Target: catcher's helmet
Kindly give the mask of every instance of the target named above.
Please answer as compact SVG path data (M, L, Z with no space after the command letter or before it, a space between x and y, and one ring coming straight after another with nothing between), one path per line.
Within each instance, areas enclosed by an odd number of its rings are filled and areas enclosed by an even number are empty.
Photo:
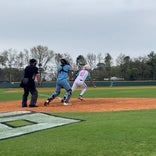
M68 61L65 59L61 59L60 61L62 65L69 65Z

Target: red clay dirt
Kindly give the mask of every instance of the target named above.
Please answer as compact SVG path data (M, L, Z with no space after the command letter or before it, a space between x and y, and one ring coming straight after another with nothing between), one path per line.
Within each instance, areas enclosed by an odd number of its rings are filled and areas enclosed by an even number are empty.
M44 100L38 100L38 106L40 107L33 108L25 107L27 108L22 108L21 105L21 101L7 102L0 103L0 112L4 112L21 111L26 111L45 112L49 113L66 112L103 112L114 111L133 110L139 110L152 109L156 109L156 99L152 98L148 99L150 98L86 98L85 100L81 101L80 100L75 98L71 98L71 103L73 104L69 106L65 106L57 99L56 99L49 104L51 105L45 106L44 105Z

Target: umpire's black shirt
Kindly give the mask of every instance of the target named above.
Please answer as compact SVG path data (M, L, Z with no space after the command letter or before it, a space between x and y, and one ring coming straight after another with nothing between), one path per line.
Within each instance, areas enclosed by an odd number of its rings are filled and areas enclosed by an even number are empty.
M24 78L29 78L28 85L34 87L35 85L34 81L36 73L37 75L38 73L38 68L36 66L32 66L30 65L26 67L24 73Z

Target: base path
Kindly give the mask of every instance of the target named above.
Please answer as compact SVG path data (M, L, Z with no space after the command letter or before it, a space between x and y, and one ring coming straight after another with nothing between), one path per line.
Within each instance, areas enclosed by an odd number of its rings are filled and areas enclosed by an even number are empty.
M156 99L152 98L153 99L149 98L86 98L85 100L81 101L77 99L72 98L71 101L72 105L68 106L64 106L58 99L56 99L49 104L51 105L45 106L44 105L44 100L38 100L38 103L39 107L33 108L25 107L27 108L22 108L21 105L21 101L7 102L0 103L0 112L22 111L27 111L27 110L31 111L40 112L54 113L61 112L103 112L114 111L133 110L139 110L152 109L156 109Z

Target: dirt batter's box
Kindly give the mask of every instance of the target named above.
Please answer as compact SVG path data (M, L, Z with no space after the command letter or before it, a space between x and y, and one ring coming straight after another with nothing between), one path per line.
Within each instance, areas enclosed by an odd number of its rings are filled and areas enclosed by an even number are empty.
M49 114L41 113L37 113L29 111L18 111L18 112L0 113L0 140L18 136L34 132L46 129L57 127L69 124L80 122L81 120L76 119L72 119L55 116ZM15 127L10 125L9 122L13 122L16 121L25 121L29 123L30 122L31 124L20 126Z

